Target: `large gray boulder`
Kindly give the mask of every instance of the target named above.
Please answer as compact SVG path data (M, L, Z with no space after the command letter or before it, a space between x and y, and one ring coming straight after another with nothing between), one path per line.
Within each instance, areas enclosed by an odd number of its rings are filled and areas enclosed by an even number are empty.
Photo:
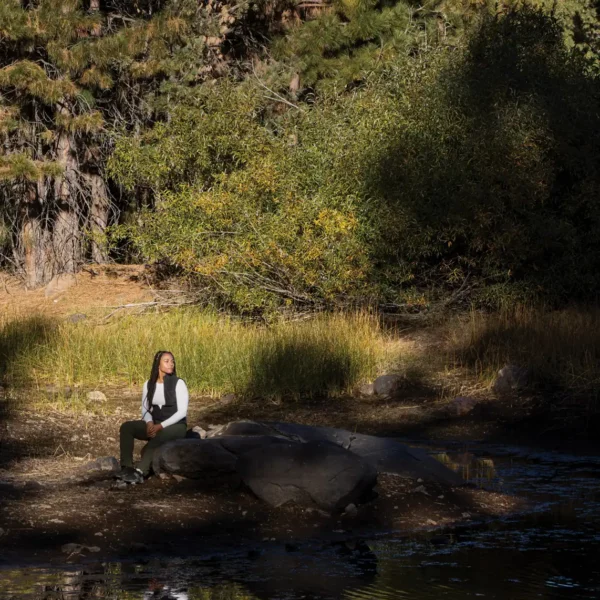
M359 502L376 483L377 473L373 467L355 454L329 442L315 441L301 444L288 442L278 444L275 453L270 446L261 446L240 456L237 467L238 472L244 482L257 496L271 505L277 507L288 502L303 504L313 503L327 510L341 509L350 503Z
M376 469L377 473L388 473L411 479L422 479L426 482L433 482L450 486L460 485L464 483L462 477L439 462L425 451L390 439L350 432L346 430L327 427L318 427L289 423L272 422L258 423L250 421L239 421L228 424L217 435L229 436L233 434L241 436L264 435L274 436L301 443L314 442L330 442L361 457Z
M224 475L231 475L236 473L236 463L239 455L259 447L268 447L272 444L284 441L279 438L267 436L254 436L250 437L236 436L225 436L211 439L182 439L164 444L154 451L152 468L155 474L164 472L193 479L202 479Z

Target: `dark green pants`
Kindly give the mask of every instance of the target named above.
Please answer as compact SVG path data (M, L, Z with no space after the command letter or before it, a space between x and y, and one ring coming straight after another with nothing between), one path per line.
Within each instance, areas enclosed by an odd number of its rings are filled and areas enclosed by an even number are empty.
M142 420L136 421L129 421L122 424L120 430L120 459L121 467L133 467L133 461L134 439L149 441L142 450L142 456L137 468L141 470L145 476L149 474L155 449L166 442L184 438L188 427L185 423L173 424L162 430L152 439L148 438L146 430L146 422Z

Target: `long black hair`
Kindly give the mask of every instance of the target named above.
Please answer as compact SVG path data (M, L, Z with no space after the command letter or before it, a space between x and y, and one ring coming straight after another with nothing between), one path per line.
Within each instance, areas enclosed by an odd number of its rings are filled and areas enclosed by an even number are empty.
M156 388L156 386L159 374L159 366L161 359L164 354L169 354L173 357L174 365L174 369L172 375L176 377L176 367L175 358L172 352L164 350L159 350L154 357L147 387L147 397L146 395L148 411L151 411L152 407L152 403Z

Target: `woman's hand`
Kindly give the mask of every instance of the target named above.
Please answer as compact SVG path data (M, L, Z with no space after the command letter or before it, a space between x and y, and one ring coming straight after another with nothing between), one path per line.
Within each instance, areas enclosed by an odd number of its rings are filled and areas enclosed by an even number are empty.
M146 430L148 438L152 438L156 435L155 428L156 427L152 421L150 421L146 423Z
M158 424L148 423L147 426L147 434L150 439L154 438L163 428L163 427L160 423Z

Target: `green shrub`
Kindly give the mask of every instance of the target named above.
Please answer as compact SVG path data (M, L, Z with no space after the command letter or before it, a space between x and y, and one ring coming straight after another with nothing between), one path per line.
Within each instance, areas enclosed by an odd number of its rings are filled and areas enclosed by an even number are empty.
M170 125L159 124L140 138L121 139L109 164L113 175L125 185L151 185L156 193L156 208L142 211L138 220L116 233L133 241L146 259L173 265L196 285L206 300L245 313L268 312L287 306L330 307L368 304L421 305L439 298L492 304L537 299L553 302L594 296L600 288L600 248L594 233L600 223L598 147L600 143L600 119L595 108L599 97L598 81L587 73L587 65L565 49L561 29L553 19L528 9L482 20L463 48L445 48L403 58L379 71L355 93L320 97L316 104L276 110L260 84L225 82L187 94L185 101L174 110Z

